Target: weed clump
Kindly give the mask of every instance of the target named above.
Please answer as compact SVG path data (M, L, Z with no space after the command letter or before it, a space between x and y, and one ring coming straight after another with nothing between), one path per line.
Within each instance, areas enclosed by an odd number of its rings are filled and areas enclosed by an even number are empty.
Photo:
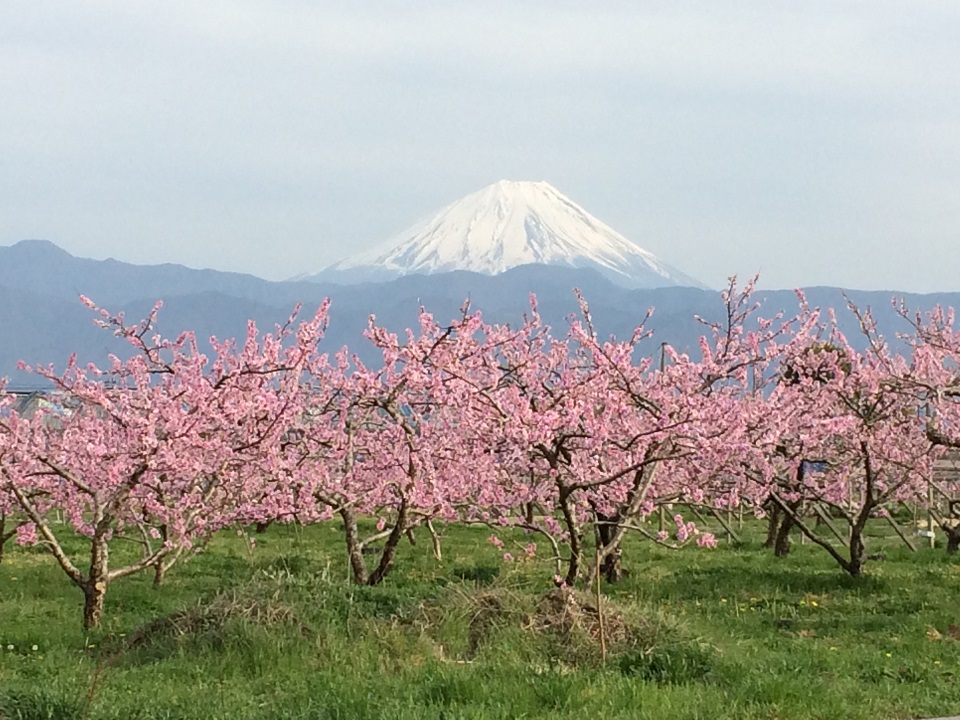
M702 680L712 669L716 650L691 635L681 624L661 612L633 605L627 606L604 597L598 599L588 593L561 586L541 596L504 588L495 588L477 592L461 591L441 607L425 608L421 628L428 633L455 615L465 618L466 643L462 646L461 663L508 653L521 654L523 662L547 663L563 672L583 668L614 668L625 674L665 685Z
M292 607L281 600L279 591L265 592L263 586L256 582L219 592L207 599L149 622L134 630L119 647L114 648L115 653L144 649L164 654L163 650L189 643L200 643L213 648L223 647L232 631L239 626L271 628L282 626L293 628L304 637L311 637L311 632Z

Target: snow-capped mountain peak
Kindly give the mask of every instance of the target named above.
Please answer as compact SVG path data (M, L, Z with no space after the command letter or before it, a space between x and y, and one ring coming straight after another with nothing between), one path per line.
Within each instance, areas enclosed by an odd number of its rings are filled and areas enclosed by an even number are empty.
M618 284L641 287L702 284L662 262L587 212L547 182L523 182L502 180L457 201L373 249L333 264L310 279L346 282L384 279L410 274L430 274L464 270L493 275L521 265L540 264L595 268Z

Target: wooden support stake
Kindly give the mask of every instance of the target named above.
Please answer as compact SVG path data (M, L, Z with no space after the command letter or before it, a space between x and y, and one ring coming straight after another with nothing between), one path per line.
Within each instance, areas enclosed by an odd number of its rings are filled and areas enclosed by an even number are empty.
M599 637L601 649L601 657L602 663L606 663L607 657L606 638L601 593L600 551L597 547L596 556L596 598L598 622Z
M890 515L886 515L886 519L899 537L912 552L916 552L917 548L909 538L909 537L905 535Z
M814 511L821 520L826 524L828 528L839 541L846 546L849 545L849 537L844 537L835 526L819 504L814 504L813 507Z
M711 508L711 512L721 525L727 534L728 542L732 541L738 543L742 542L739 536L732 528L732 519L729 512L726 521L725 521L720 512L715 509Z

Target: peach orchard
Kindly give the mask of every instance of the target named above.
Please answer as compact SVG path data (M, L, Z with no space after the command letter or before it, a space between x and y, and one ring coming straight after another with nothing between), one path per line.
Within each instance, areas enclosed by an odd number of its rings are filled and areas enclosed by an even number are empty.
M287 323L262 336L251 322L242 341L211 339L206 353L190 332L168 340L153 333L160 303L146 319L132 324L84 299L100 323L133 346L131 359L112 358L106 366L23 367L50 382L68 411L21 416L7 407L0 415L0 541L40 546L84 594L83 624L98 626L110 584L134 573L153 572L155 584L224 528L277 523L342 523L345 555L354 582L379 585L394 567L403 538L416 528L428 533L439 556L442 527L458 523L487 524L493 544L526 533L521 552L538 557L557 583L616 582L626 562L623 539L630 533L673 547L716 544L714 537L676 511L684 502L724 510L741 507L767 519L779 553L794 528L825 549L845 572L858 577L867 559L864 526L902 502L925 503L937 454L960 444L960 338L952 313L938 308L923 316L898 308L909 329L906 354L892 353L867 312L853 308L862 331L856 348L837 330L833 315L808 307L800 294L797 314L762 317L750 283L740 289L733 280L721 297L723 321L704 324L699 347L693 356L663 345L663 360L639 353L650 313L629 339L603 339L595 332L586 300L564 329L546 327L533 300L522 324L493 325L468 308L446 325L421 309L418 326L399 337L370 320L365 336L380 358L371 365L346 349L325 349L323 338L330 311L326 302L307 320L294 313ZM847 519L848 542L837 547L809 528L804 509L815 502ZM139 548L137 559L114 564L109 550L121 539ZM83 537L83 556L71 556L63 540ZM669 530L649 521L668 507Z

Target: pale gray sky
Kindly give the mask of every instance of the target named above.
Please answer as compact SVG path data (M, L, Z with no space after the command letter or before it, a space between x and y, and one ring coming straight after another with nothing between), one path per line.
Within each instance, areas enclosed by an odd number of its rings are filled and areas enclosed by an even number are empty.
M497 179L547 180L617 230L682 270L718 287L727 275L760 272L765 287L829 284L868 289L960 290L960 3L955 0L689 0L584 2L508 0L465 1L239 0L4 0L0 5L0 245L31 237L50 239L76 255L249 272L275 279L313 270L382 241L434 210Z

